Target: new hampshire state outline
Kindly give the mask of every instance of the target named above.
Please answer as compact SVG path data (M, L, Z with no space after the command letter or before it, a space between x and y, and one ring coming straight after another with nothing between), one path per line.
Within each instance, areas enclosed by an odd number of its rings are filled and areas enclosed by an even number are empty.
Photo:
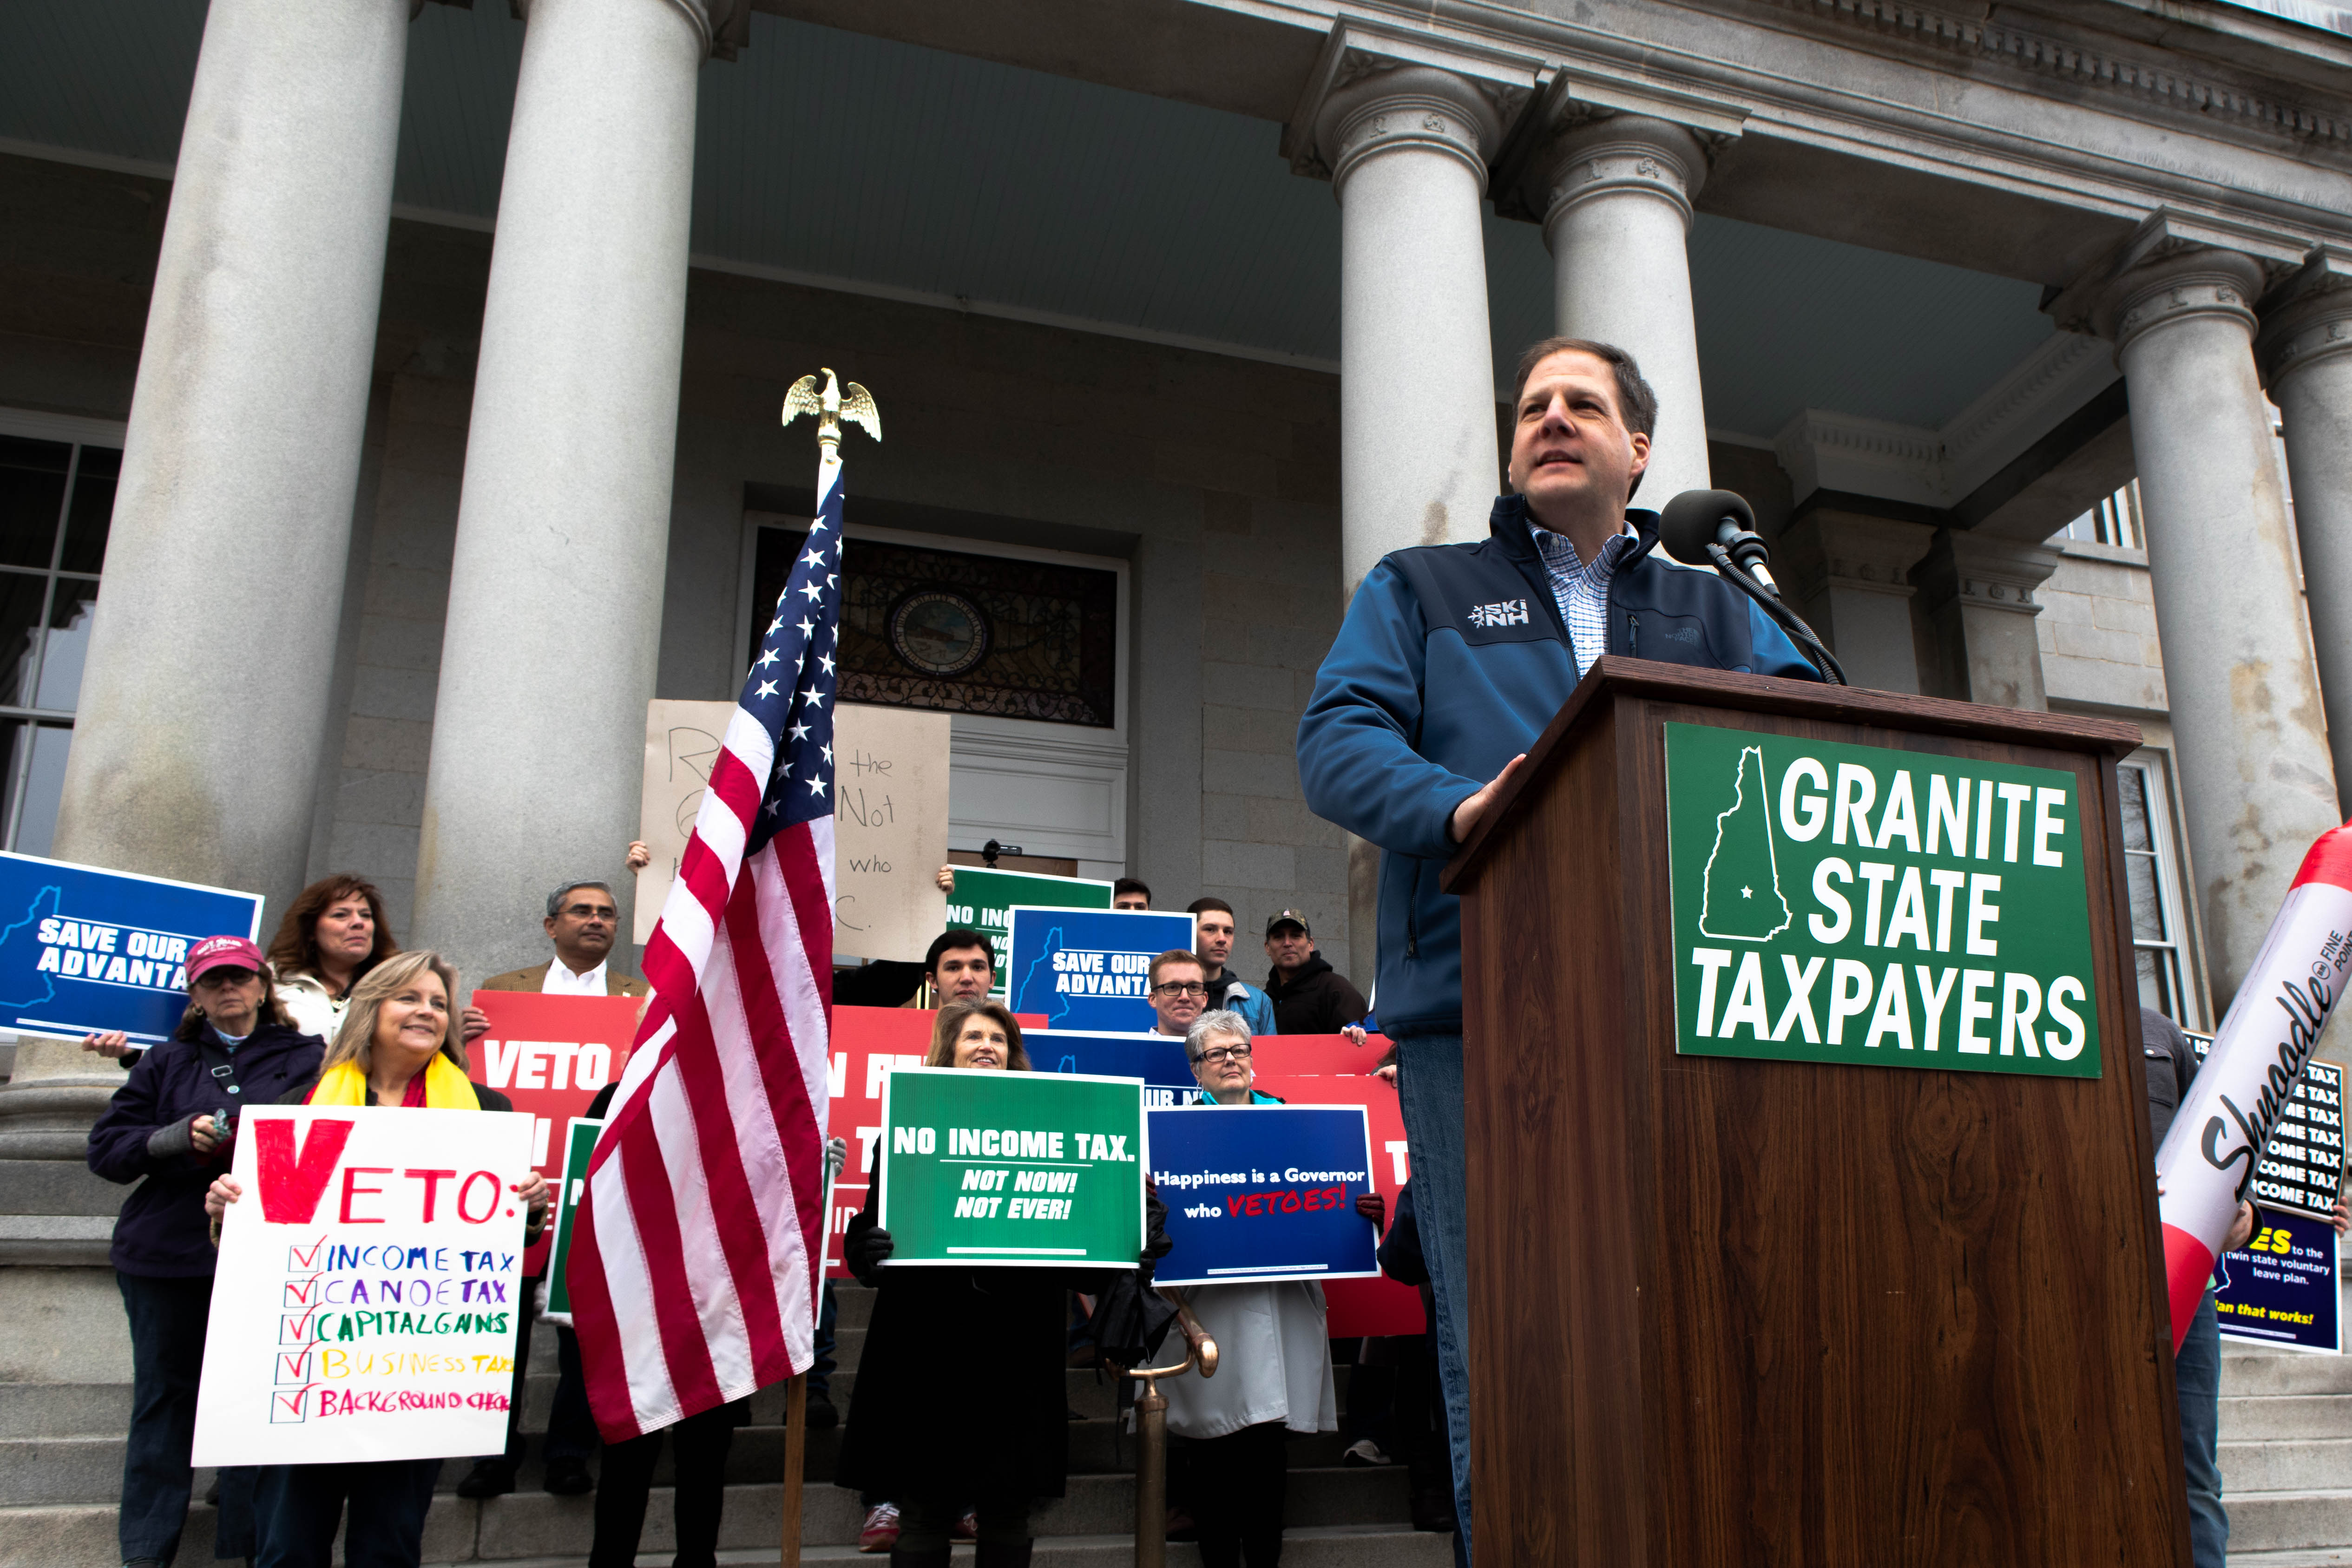
M1742 750L1733 785L1733 804L1717 816L1716 838L1705 871L1699 931L1716 939L1766 943L1790 926L1793 917L1780 888L1760 747L1749 746Z

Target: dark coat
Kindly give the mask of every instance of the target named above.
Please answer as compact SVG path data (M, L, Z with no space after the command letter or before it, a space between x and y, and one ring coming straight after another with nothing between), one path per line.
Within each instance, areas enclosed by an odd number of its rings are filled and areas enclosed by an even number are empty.
M221 1145L209 1155L176 1152L159 1157L149 1147L159 1132L183 1125L194 1115L277 1103L289 1085L317 1076L324 1043L285 1024L261 1024L229 1057L205 1027L214 1062L205 1061L205 1048L190 1040L174 1039L144 1052L89 1133L87 1161L93 1173L116 1183L141 1182L122 1206L113 1237L110 1260L120 1272L162 1278L209 1277L216 1263L203 1201L205 1190L228 1166L230 1145ZM229 1062L240 1092L233 1095L211 1066Z
M2141 1014L2147 1091L2153 1143L2160 1146L2198 1070L2199 1062L2189 1042L2175 1020L2153 1008L2142 1007Z
M1278 1034L1330 1034L1364 1018L1369 1009L1365 999L1346 977L1338 974L1319 954L1315 954L1287 983L1270 971L1265 993L1273 1003Z
M986 1504L1065 1495L1068 1462L1066 1291L1099 1292L1109 1284L1108 1271L1036 1268L926 1268L882 1269L838 1457L835 1484L881 1494L903 1505L909 1500ZM863 1209L850 1223L845 1248L851 1256L875 1225L882 1177L877 1167Z

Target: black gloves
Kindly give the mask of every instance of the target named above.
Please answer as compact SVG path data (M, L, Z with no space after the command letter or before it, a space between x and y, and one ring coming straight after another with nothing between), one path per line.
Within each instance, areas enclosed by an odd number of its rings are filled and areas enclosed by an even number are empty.
M1139 1259L1139 1281L1147 1284L1151 1281L1153 1265L1172 1249L1172 1240L1166 1232L1165 1224L1168 1209L1157 1193L1155 1186L1147 1181L1145 1195L1146 1217L1146 1235L1143 1248Z
M876 1225L846 1239L845 1261L853 1273L864 1285L873 1286L880 1266L891 1257L895 1250L895 1242L889 1231Z

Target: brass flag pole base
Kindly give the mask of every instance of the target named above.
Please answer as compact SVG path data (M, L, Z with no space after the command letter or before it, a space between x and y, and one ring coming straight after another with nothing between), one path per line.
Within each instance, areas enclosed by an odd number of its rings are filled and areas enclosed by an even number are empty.
M1160 1378L1177 1376L1198 1366L1202 1377L1213 1376L1220 1356L1215 1342L1205 1333L1181 1301L1178 1325L1187 1340L1187 1354L1182 1363L1166 1367L1124 1371L1113 1365L1114 1375L1135 1378L1144 1385L1134 1404L1137 1435L1137 1506L1134 1561L1137 1568L1165 1568L1167 1508L1165 1466L1165 1427L1168 1401L1158 1386Z

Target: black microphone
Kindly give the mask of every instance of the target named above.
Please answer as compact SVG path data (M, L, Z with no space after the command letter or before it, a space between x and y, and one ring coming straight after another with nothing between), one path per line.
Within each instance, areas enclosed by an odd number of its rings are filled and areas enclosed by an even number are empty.
M1671 557L1690 566L1712 566L1720 576L1748 595L1788 633L1804 655L1831 685L1850 685L1839 663L1792 607L1786 604L1768 568L1769 547L1754 530L1753 510L1740 495L1726 490L1684 491L1667 503L1660 516L1660 541Z
M1668 502L1661 515L1661 541L1673 558L1692 566L1713 566L1708 546L1719 547L1779 600L1781 596L1767 565L1769 553L1768 544L1755 532L1752 508L1739 494L1724 490L1685 491Z

